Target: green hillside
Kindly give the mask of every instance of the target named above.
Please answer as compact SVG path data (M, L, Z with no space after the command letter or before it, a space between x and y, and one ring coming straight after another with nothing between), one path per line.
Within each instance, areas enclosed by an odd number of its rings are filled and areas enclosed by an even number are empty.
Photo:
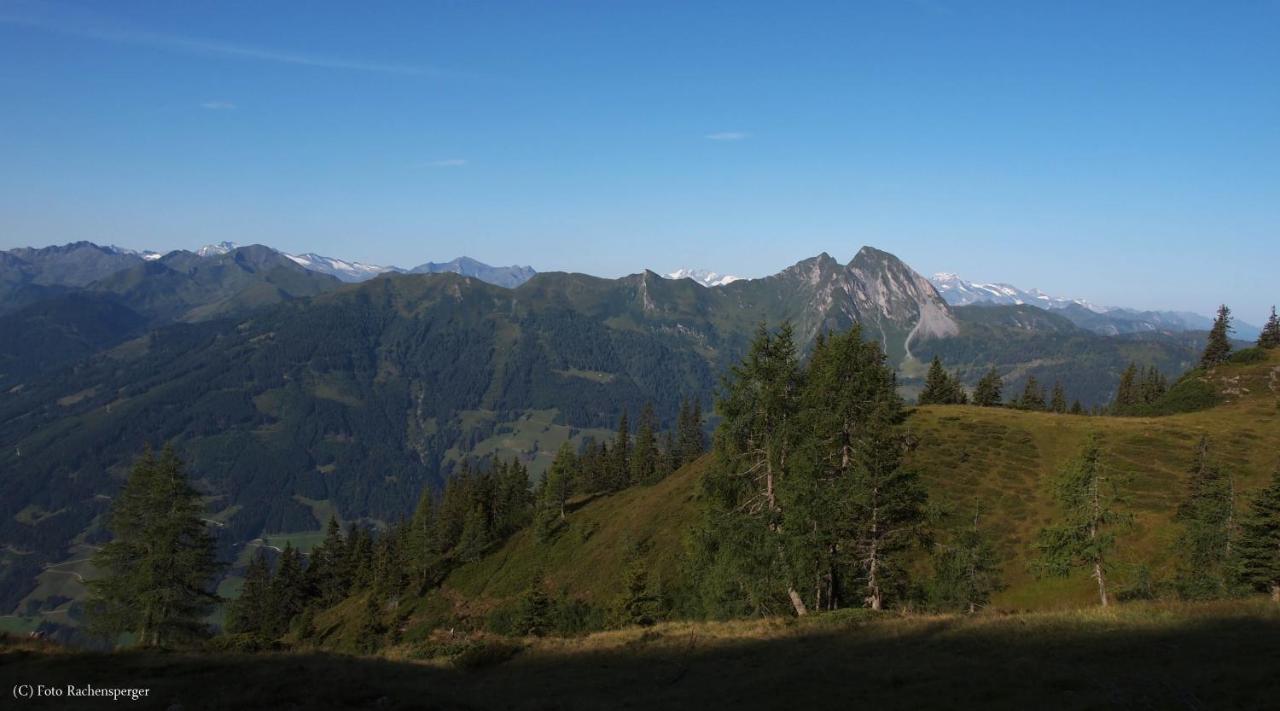
M943 510L934 525L942 534L955 520L970 517L975 500L981 502L983 522L997 540L1007 587L994 598L993 607L1006 610L1033 610L1076 607L1096 600L1091 582L1081 574L1073 578L1037 580L1028 570L1031 540L1053 514L1049 480L1080 448L1089 432L1100 435L1107 467L1122 480L1135 521L1133 529L1122 535L1115 576L1121 594L1134 583L1139 563L1148 565L1157 584L1171 573L1170 546L1179 529L1172 516L1184 493L1184 482L1199 436L1209 435L1214 456L1225 465L1236 483L1238 508L1280 465L1280 352L1272 351L1267 362L1223 365L1206 377L1224 400L1210 410L1155 418L1091 417L965 406L934 406L915 409L907 423L917 442L909 461L925 476L932 504ZM697 482L713 457L708 455L653 486L638 486L613 495L575 502L566 527L552 542L540 543L529 529L517 534L482 559L455 569L437 590L400 604L409 629L444 626L483 627L490 611L512 603L542 574L547 589L596 605L608 605L622 590L625 568L637 555L662 588L679 587L685 536L698 517ZM321 618L322 636L339 648L350 642L361 600L331 611Z

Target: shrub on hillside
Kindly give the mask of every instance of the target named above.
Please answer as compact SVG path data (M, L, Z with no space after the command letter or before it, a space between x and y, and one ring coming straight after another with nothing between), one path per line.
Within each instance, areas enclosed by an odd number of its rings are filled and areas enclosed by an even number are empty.
M1153 403L1132 408L1128 414L1139 416L1160 416L1199 411L1215 407L1221 399L1214 387L1204 379L1204 370L1197 369L1188 372L1172 385L1166 393Z
M1248 364L1264 362L1269 358L1266 349L1259 347L1252 347L1235 352L1228 358L1228 362L1235 364Z

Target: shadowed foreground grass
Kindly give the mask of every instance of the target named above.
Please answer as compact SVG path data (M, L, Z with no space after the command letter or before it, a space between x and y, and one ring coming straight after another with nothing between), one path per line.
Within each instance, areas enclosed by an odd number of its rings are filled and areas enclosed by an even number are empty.
M803 708L1265 708L1280 696L1280 608L1263 600L1195 605L1135 604L1113 609L975 617L916 616L872 618L860 612L837 613L800 622L782 619L721 623L675 623L569 639L530 639L512 656L509 641L477 640L471 649L492 645L499 653L472 655L464 665L443 660L413 661L422 648L398 646L381 658L293 652L250 655L142 652L78 655L12 642L0 654L0 691L9 697L13 683L150 687L150 698L137 702L118 701L114 707L203 709L378 708L392 709ZM111 705L112 701L55 699L21 704L33 708L88 708Z

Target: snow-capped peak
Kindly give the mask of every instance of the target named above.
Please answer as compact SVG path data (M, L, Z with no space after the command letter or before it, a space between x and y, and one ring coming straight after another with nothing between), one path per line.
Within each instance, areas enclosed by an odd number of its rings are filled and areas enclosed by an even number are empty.
M722 286L740 280L741 277L700 269L681 268L666 275L670 279L691 279L700 284L707 287Z
M196 254L201 257L217 256L226 254L238 248L238 244L228 241L222 241L215 244L211 244L203 246L197 250Z

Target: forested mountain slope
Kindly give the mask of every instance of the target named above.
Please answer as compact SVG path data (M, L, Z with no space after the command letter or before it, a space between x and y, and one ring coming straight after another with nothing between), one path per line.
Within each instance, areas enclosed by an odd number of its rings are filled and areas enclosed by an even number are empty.
M1203 411L1156 418L1080 416L967 406L916 407L906 423L914 443L907 462L923 476L935 514L929 523L939 541L978 512L995 543L1006 587L991 602L996 609L1015 610L1076 607L1097 600L1093 585L1084 572L1065 578L1036 578L1031 571L1034 535L1053 517L1052 480L1077 455L1090 432L1100 436L1106 469L1120 487L1125 512L1133 515L1133 528L1120 535L1114 572L1120 597L1135 593L1140 583L1158 587L1169 584L1176 562L1172 546L1178 532L1177 509L1186 496L1188 477L1201 436L1208 437L1211 455L1232 478L1238 509L1280 468L1280 351L1272 350L1267 362L1223 365L1202 378L1220 395L1219 405ZM715 458L709 454L658 483L573 503L561 532L545 541L529 528L494 546L482 559L456 567L438 587L399 603L406 630L451 626L483 629L541 579L546 590L605 612L624 591L628 567L637 561L677 615L689 593L682 569L687 537L700 518L699 482ZM350 647L358 630L364 597L357 597L316 618L317 640L337 648ZM927 575L927 550L917 550L921 575Z

